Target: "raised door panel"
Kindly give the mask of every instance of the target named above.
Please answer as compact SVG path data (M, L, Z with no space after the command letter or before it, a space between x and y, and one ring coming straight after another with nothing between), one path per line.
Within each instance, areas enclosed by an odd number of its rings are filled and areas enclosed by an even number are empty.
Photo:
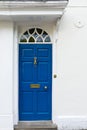
M38 73L37 71L38 77L38 82L48 82L48 62L41 61L41 63L39 60L38 65Z
M32 82L34 78L33 71L33 62L22 62L22 82Z

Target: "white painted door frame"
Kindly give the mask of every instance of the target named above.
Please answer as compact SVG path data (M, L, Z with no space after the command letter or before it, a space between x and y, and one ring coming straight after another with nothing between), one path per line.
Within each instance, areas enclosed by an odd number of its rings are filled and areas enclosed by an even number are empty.
M18 58L19 53L18 50L19 50L18 45L18 25L16 24L14 24L14 36L13 43L14 41L13 50L13 67L14 71L13 69L14 74L12 75L14 75L13 78L13 94L14 92L13 99L13 116L14 124L17 124L19 120L19 116L18 112L19 112L18 108L18 104L19 92L18 93L19 89L19 82L18 71L19 73L18 68L18 61L19 63ZM52 120L54 120L54 106L53 108L54 104L53 106L54 102L54 97L55 93L54 95L53 90L54 86L55 88L56 82L57 79L54 78L54 74L57 74L57 36L58 26L58 22L55 26L54 24L53 37L53 41L52 50L53 48L52 57L53 62L52 69ZM58 20L59 22L59 19Z

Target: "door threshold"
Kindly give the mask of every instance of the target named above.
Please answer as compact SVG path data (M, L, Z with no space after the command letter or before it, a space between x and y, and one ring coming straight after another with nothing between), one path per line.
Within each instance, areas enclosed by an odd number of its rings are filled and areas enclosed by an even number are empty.
M55 124L51 121L20 121L17 123L19 124L14 126L14 130L57 130L57 125Z
M19 120L18 125L31 125L29 126L34 125L51 125L52 124L52 120L47 121L43 120L39 121L20 121Z

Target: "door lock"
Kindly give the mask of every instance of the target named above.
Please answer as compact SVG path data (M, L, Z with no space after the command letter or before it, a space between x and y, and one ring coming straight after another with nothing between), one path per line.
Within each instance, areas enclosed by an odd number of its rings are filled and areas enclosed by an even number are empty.
M44 86L44 89L47 90L49 88L46 86Z

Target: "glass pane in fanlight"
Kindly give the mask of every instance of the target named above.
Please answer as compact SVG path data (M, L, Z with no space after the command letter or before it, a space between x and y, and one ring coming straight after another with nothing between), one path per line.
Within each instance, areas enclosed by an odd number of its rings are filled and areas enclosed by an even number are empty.
M36 41L37 42L43 42L43 39L40 37L38 37Z
M27 31L23 34L26 38L29 38L29 35Z
M44 31L42 35L43 38L47 36L48 34Z
M31 28L33 29L29 29L29 33L32 34L34 33L35 28Z
M20 41L21 42L27 42L26 38L23 36L21 36Z
M38 34L41 34L42 33L42 29L37 28L36 31L37 29Z
M36 40L36 37L38 37L38 34L35 32L33 35Z
M45 42L51 42L50 37L48 35L45 39Z
M29 42L35 42L34 38L32 37L30 37Z

